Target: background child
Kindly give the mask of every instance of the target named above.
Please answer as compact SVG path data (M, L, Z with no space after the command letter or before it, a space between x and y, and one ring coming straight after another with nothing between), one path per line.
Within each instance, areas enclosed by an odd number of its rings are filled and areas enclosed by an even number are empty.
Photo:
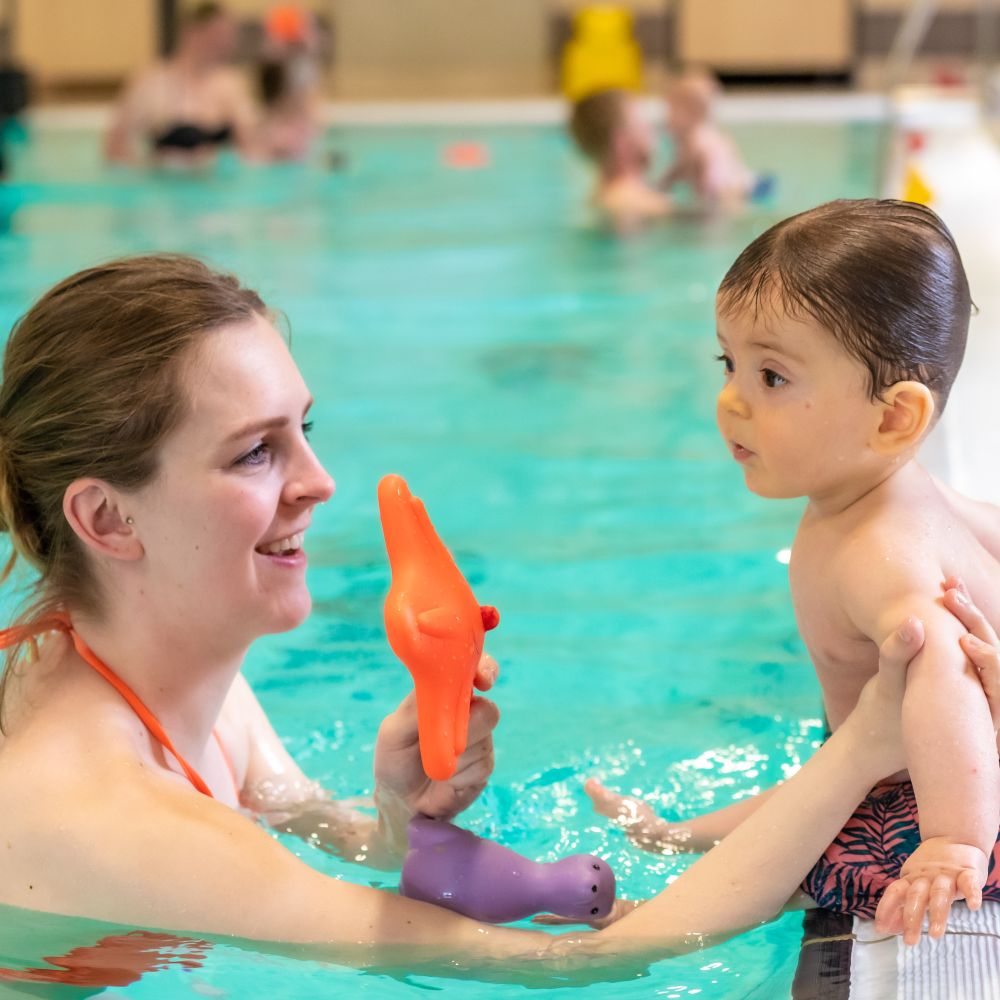
M753 194L759 179L744 163L735 142L718 128L712 120L712 109L720 91L717 81L705 71L691 71L674 80L667 90L667 130L674 142L674 160L660 182L661 188L668 189L679 183L687 183L702 204L709 208L737 208Z
M262 60L258 69L260 95L264 108L264 116L260 130L260 144L263 156L268 159L300 160L307 157L319 130L319 31L314 15L289 5L272 8L265 21L266 37Z
M649 126L642 118L635 100L623 90L606 90L588 96L574 105L569 125L570 131L580 150L596 165L599 172L591 201L615 230L621 232L631 231L650 221L662 219L670 213L671 203L668 197L650 185L647 180L653 147L653 138Z
M899 928L908 898L907 941L915 941L929 900L932 906L931 934L943 933L949 903L986 884L989 859L997 843L1000 785L995 731L977 696L978 686L958 643L961 631L939 598L942 579L961 573L992 627L1000 620L1000 511L965 499L934 480L916 461L919 446L945 405L964 352L971 302L958 250L947 228L930 209L906 201L836 201L778 223L744 250L721 283L716 319L726 382L718 398L718 425L751 490L764 497L809 499L791 552L790 579L797 620L822 686L826 712L833 730L842 723L877 664L876 650L907 608L926 625L926 645L910 668L903 720L911 785L898 781L877 787L802 886L821 906L870 916L882 891L898 876L903 884L888 894L878 913L883 926ZM686 832L692 847L703 847L706 831L722 836L757 806L758 801L738 804ZM601 812L618 811L628 806L595 783L588 788ZM666 832L640 811L636 824L652 844L662 844ZM1000 899L1000 876L990 876L985 898Z

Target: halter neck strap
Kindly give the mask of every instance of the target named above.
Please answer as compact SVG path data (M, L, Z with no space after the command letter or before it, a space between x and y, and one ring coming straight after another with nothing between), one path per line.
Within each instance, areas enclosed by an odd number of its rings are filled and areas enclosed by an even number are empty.
M53 631L61 631L69 636L79 656L117 691L133 710L156 741L177 760L185 775L196 790L210 798L214 798L207 784L195 770L176 749L157 718L125 681L121 678L94 653L74 629L68 615L59 613L25 626L15 627L0 631L0 649L31 639L38 635Z

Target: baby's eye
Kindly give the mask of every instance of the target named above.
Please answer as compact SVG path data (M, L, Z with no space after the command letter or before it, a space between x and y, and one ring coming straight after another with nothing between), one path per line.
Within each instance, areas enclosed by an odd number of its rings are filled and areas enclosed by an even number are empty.
M714 357L716 361L723 362L724 368L726 374L732 374L734 371L734 366L732 361L726 354L720 354Z
M257 466L265 463L268 459L269 449L266 443L260 442L249 451L236 460L234 464L245 466Z
M766 368L761 370L764 382L768 387L773 388L780 387L786 384L788 380L779 374L770 369Z

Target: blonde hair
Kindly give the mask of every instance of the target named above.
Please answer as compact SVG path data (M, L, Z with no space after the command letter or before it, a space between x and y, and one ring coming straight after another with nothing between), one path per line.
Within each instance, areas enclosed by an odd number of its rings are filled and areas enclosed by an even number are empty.
M709 116L715 102L720 95L721 89L716 77L707 70L699 68L693 68L674 78L669 83L667 89L667 98L669 102L685 103L696 109L698 115L704 118Z
M155 254L122 258L75 273L45 293L14 326L4 354L0 402L0 529L10 534L13 551L0 577L5 582L19 557L36 571L26 603L12 626L30 634L30 626L65 608L100 617L102 595L85 552L62 512L66 487L79 478L93 477L123 490L136 490L150 481L158 470L158 446L184 416L187 402L181 375L191 349L216 328L269 313L257 294L191 256ZM9 674L21 655L23 639L9 647L0 684L0 732L4 691Z

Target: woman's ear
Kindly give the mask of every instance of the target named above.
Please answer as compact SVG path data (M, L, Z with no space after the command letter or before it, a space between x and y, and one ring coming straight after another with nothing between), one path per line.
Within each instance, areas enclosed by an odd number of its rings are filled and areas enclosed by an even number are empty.
M934 397L926 385L915 381L903 381L891 386L876 403L878 410L878 423L872 441L873 450L882 455L892 457L918 446L932 424L936 408Z
M138 560L145 552L138 538L131 517L121 511L119 494L100 480L92 479L75 480L66 490L63 499L64 515L77 537L93 552L110 558L128 561Z

